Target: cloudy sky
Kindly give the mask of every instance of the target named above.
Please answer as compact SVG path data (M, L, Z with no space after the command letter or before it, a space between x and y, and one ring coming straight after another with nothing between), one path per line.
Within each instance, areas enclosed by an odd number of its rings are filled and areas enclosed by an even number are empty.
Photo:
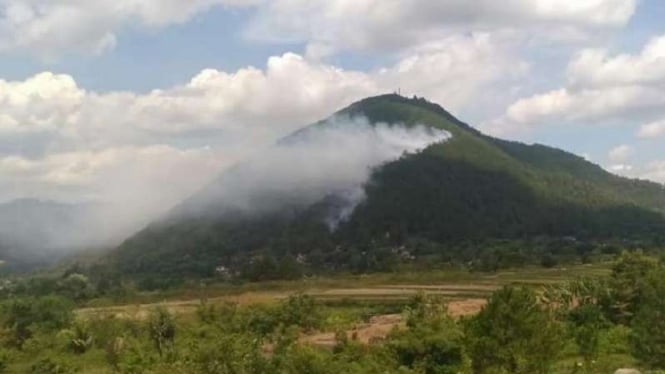
M665 182L665 21L665 0L84 0L0 0L0 202L26 197L67 201L104 199L148 206L169 204L199 188L219 170L293 130L324 117L358 99L399 89L408 95L426 96L487 133L507 138L549 144L580 154L616 173ZM136 191L156 191L147 195Z

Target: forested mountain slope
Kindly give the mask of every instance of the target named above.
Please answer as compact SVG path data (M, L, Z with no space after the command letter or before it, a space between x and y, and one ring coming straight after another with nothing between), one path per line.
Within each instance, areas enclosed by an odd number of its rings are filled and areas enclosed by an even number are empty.
M528 145L487 136L455 118L439 106L419 98L410 99L395 95L384 95L360 101L337 113L334 118L365 118L369 124L401 124L407 127L423 125L446 131L451 138L432 145L421 152L411 153L374 169L368 182L364 184L364 198L333 230L325 221L331 210L340 209L346 205L345 195L330 194L314 202L250 215L232 211L216 215L216 204L206 197L216 182L175 209L172 214L129 239L106 259L115 271L147 277L172 277L209 276L221 271L235 275L276 273L275 278L305 271L351 269L368 270L387 267L405 257L438 256L445 259L474 256L471 244L497 240L568 239L573 241L632 240L659 243L664 226L665 191L662 185L615 176L578 156L542 145ZM289 143L318 128L325 128L330 122L322 121L296 133L279 143ZM233 178L232 170L220 175L220 180ZM207 212L200 209L205 205L212 207ZM234 171L243 170L242 163Z

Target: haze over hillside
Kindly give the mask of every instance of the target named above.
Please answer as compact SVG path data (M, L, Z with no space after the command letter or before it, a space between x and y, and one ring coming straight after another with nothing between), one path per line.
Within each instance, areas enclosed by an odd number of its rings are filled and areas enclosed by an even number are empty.
M284 139L273 148L225 172L205 189L181 204L165 219L158 221L127 241L108 257L109 264L125 274L172 276L208 276L221 266L239 270L255 263L257 257L277 260L298 258L308 267L321 269L352 268L360 262L380 263L398 248L414 250L415 242L426 243L441 255L450 250L450 246L493 239L557 238L570 237L582 240L639 239L645 241L662 240L665 206L665 191L662 185L615 176L582 158L560 150L540 145L527 145L486 136L455 118L439 106L423 99L408 99L395 94L364 99L337 113L331 119L317 123Z

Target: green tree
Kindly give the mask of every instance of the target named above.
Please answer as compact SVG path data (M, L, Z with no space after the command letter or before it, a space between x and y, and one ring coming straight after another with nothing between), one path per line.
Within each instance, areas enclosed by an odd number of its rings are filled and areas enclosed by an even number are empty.
M582 304L570 312L569 317L571 324L571 332L587 367L598 357L600 342L600 338L601 334L605 328L609 327L609 323L604 316L601 308L595 304Z
M413 298L405 310L407 329L393 331L390 335L386 345L389 350L401 366L407 367L420 373L429 374L451 374L460 372L464 367L466 362L463 350L463 334L456 321L449 316L446 306L442 299L436 296L428 296L421 293Z
M623 251L612 268L612 273L610 278L611 300L607 303L609 308L609 313L614 322L629 324L642 303L642 296L647 275L661 266L657 259L646 255L640 251L633 252Z
M556 360L562 348L562 330L559 323L555 321L550 312L541 307L533 290L521 287L507 287L495 292L480 313L469 321L466 327L466 345L472 361L473 373L549 373L550 367Z
M632 330L631 343L634 356L646 364L654 368L665 369L665 271L660 269L651 273L647 278L646 285L643 292L640 308L632 322Z
M14 343L20 348L25 341L31 337L36 330L55 331L65 328L70 324L73 318L73 305L69 300L56 296L47 296L36 298L17 298L9 300L2 305L3 313L3 319L2 324L11 330L13 334Z
M320 326L323 320L319 309L314 298L311 296L303 294L297 294L299 295L290 296L286 301L281 304L279 311L279 321L288 327L295 325L306 331L310 331Z
M71 273L64 278L59 284L60 293L74 300L83 300L89 298L94 295L94 288L87 277L85 275L77 273Z

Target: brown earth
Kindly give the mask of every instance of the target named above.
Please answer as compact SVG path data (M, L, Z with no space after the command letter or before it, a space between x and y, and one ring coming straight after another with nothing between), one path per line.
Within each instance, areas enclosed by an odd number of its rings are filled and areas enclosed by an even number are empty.
M359 325L352 329L345 332L348 338L364 344L370 344L385 339L392 330L396 328L401 328L405 325L401 314L385 314L371 317L368 323ZM479 312L486 303L486 299L466 299L462 300L451 301L447 304L450 315L456 318L475 314ZM301 343L326 348L332 348L336 344L335 333L331 332L324 332L303 336L300 340Z

